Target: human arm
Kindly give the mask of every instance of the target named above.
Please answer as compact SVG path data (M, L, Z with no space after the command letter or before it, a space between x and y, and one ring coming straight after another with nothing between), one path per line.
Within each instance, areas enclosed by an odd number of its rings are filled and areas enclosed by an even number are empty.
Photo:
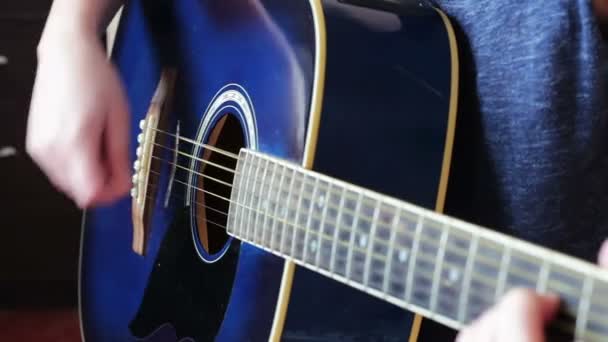
M54 0L38 46L38 66L29 113L26 142L26 148L29 154L45 173L56 187L64 192L81 207L110 202L128 191L130 180L127 149L128 141L128 107L120 81L114 67L108 59L101 40L101 34L109 21L121 4L120 0Z

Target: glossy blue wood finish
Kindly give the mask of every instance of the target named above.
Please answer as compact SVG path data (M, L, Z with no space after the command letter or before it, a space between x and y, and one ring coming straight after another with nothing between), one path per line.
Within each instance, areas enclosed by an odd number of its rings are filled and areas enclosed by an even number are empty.
M432 208L435 204L442 165L450 94L450 52L444 24L434 10L426 9L415 16L376 12L327 0L327 77L318 146L314 168L331 175ZM158 79L161 66L172 65L180 71L176 91L176 104L169 121L171 128L180 120L183 136L194 137L206 107L220 88L231 83L238 83L248 91L255 109L257 138L249 136L249 143L270 154L296 161L302 160L312 88L315 50L314 27L308 1L263 0L259 1L223 0L219 2L197 0L159 1L130 1L124 14L114 57L125 84L133 115L132 146L136 145L137 123L145 113ZM196 292L178 279L193 270L200 270L208 285L203 296L215 296L214 288L230 287L230 301L218 332L204 325L208 313L203 306L193 315L188 308L170 307L173 318L188 314L219 341L257 341L267 339L275 308L283 261L249 245L233 241L228 255L213 265L199 260L196 267L181 269L180 262L192 256L172 256L168 249L189 249L185 253L196 254L190 235L190 212L182 208L184 202L174 201L167 210L157 201L149 246L146 257L136 256L131 249L132 234L130 198L107 208L98 208L87 213L83 241L81 276L82 318L86 341L139 340L171 341L188 336L170 324L157 324L157 330L143 334L139 320L146 310L146 289L157 277L179 277L170 285ZM301 268L297 268L283 336L284 341L311 338L370 340L382 336L389 340L407 340L413 314ZM213 276L232 255L238 262L234 283L223 283ZM176 290L163 285L147 294L152 300L161 292L171 296ZM245 3L254 4L257 8L245 7ZM272 19L273 27L263 18Z
M254 106L258 137L250 137L249 145L257 145L259 150L299 162L302 157L310 99L315 44L308 4L304 2L295 10L269 2L233 2L225 5L215 2L184 0L180 1L130 1L124 12L113 56L125 85L132 114L132 135L130 151L134 151L139 121L145 115L162 67L171 66L178 70L175 105L170 118L170 128L180 119L182 136L193 137L211 100L221 88L228 84L237 83L247 91ZM134 340L152 334L156 336L173 336L172 326L165 326L161 332L147 331L145 336L134 336L129 326L137 315L151 274L157 266L155 262L172 221L183 215L180 201L173 201L170 208L164 209L160 198L157 202L146 257L140 257L131 251L132 232L130 198L125 198L114 206L87 211L83 241L81 276L82 320L86 341L121 341ZM235 285L218 282L214 286L232 289L230 304L218 335L218 340L236 341L265 339L269 333L283 267L281 259L245 244L240 247ZM190 230L187 220L170 229ZM175 188L183 196L183 187L176 183ZM292 31L295 27L305 27L304 31ZM204 312L199 314L201 320L206 320ZM283 18L295 13L300 17ZM289 23L289 27L282 27L279 23ZM209 277L208 282L213 285L214 279ZM158 198L165 197L162 190ZM189 286L180 282L177 286ZM201 267L208 266L201 261Z
M414 16L394 14L375 18L365 10L358 10L359 17L367 20L353 20L350 14L339 8L326 10L328 48L325 99L314 166L316 171L434 210L436 208L447 137L452 83L451 75L452 61L448 34L440 16L432 9ZM304 340L316 338L331 340L366 341L408 341L414 314L341 283L328 281L326 277L304 268L298 268L294 277L294 285L284 334L285 340Z

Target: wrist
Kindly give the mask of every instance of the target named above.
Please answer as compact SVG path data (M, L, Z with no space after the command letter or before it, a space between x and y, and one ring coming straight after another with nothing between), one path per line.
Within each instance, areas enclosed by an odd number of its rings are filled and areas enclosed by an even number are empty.
M114 0L54 0L53 4L39 42L38 49L39 54L55 49L59 46L60 48L73 47L79 48L84 44L89 47L93 45L97 45L101 47L101 37L106 28L109 17L117 8L120 1Z

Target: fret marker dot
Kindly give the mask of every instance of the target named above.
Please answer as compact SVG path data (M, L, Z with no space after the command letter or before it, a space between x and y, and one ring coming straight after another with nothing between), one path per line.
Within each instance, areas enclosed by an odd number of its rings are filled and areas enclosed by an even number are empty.
M450 286L454 284L460 278L460 274L459 270L454 268L450 268L448 272L447 282Z
M317 242L316 240L312 240L310 243L310 249L312 253L316 252L317 246Z
M324 206L325 202L325 196L322 195L318 198L317 203L318 208L322 208Z
M262 203L262 208L265 212L267 210L268 204L267 200L264 200Z
M399 250L398 257L399 261L403 263L407 261L408 257L408 251L406 250L401 250L400 252Z
M363 235L360 235L359 242L360 247L365 247L367 243L367 236L365 234L361 234Z

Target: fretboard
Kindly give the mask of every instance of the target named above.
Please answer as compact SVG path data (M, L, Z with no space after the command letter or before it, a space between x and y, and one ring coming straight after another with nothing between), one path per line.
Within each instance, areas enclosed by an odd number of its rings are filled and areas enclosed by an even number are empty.
M243 148L240 153L233 188L227 226L229 234L334 279L456 329L470 322L495 303L508 290L517 287L526 287L542 293L555 293L563 300L563 312L554 325L559 329L571 333L579 340L592 341L608 339L608 277L606 272L593 265L547 249L471 224L341 181L302 168L297 165Z

